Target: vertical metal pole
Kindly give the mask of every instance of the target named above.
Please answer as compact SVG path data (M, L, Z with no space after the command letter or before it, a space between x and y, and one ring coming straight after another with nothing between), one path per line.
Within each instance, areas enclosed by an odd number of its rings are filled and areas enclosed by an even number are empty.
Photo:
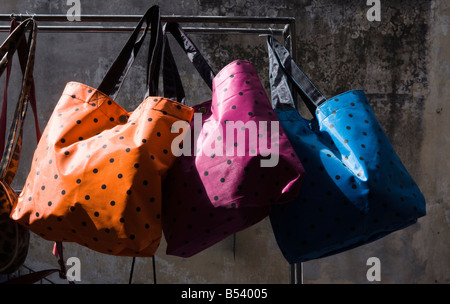
M302 263L298 263L300 264L291 264L289 265L290 269L290 284L297 285L302 285L303 283L303 267Z

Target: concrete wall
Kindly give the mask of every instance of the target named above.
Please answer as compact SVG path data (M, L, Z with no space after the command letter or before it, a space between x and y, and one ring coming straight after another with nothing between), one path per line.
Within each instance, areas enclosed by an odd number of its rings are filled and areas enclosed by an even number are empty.
M450 88L448 78L450 74L450 4L445 0L427 1L395 0L382 2L381 22L368 22L366 1L296 0L228 0L219 2L211 0L157 1L133 0L128 1L108 0L87 1L81 0L82 14L142 14L150 5L159 4L163 15L198 15L289 16L296 17L296 33L297 61L328 97L350 89L365 89L377 116L398 153L426 196L428 215L410 228L397 232L374 243L338 255L304 264L304 283L366 283L367 259L376 256L382 261L382 283L450 283L450 146ZM268 219L237 234L237 252L233 257L232 237L187 260L166 255L164 240L156 256L157 283L289 283L289 268L278 249ZM37 59L35 73L40 122L43 129L67 81L75 80L94 86L98 85L127 38L127 34L109 34L41 33L38 38ZM191 36L216 71L237 58L253 61L264 84L268 89L268 62L264 38L253 35L211 35L197 34ZM66 257L77 256L82 262L82 283L127 283L132 259L102 255L75 244L65 244ZM20 13L66 14L68 8L65 1L5 0L0 7L1 14ZM173 48L191 105L207 100L210 93L190 64L177 47ZM130 111L142 100L145 68L145 61L142 56L137 61L119 97L119 103ZM56 259L51 255L52 243L33 236L26 265L36 270L57 266ZM35 145L31 120L27 119L26 132L29 141L23 155L20 171L15 182L19 188L24 182ZM151 259L137 259L133 283L153 283ZM15 76L12 85L17 84L20 78ZM11 88L11 101L15 98ZM53 281L60 282L55 275Z

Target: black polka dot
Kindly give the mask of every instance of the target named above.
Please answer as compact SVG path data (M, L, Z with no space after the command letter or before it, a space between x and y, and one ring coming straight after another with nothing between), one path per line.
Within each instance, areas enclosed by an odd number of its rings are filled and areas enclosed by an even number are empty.
M95 212L94 215L95 217L99 217L99 212Z
M112 158L109 160L111 164L112 163L114 162L114 158Z
M77 179L76 182L78 184L82 183L81 182L81 179Z
M111 201L110 204L111 206L115 206L116 202L115 201Z
M107 187L104 183L101 187L103 190L107 188Z
M123 174L118 174L118 178L121 179L123 176Z
M90 198L89 194L88 196L87 194L85 197L85 200L89 200Z

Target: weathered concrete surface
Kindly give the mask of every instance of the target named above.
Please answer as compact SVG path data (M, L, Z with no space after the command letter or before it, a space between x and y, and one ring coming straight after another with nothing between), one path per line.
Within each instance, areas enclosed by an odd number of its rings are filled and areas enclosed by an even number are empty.
M426 196L428 203L428 215L412 227L395 233L375 243L338 255L304 264L304 283L366 283L367 258L379 257L382 264L382 283L450 283L450 162L448 158L450 147L450 88L448 78L450 71L450 41L449 34L450 6L448 1L408 1L404 0L382 1L382 22L367 22L365 1L298 0L228 0L219 2L210 0L158 1L82 1L82 14L142 14L149 5L160 4L163 15L182 15L295 16L296 20L297 61L328 97L350 89L364 89L368 95L376 114L398 153ZM158 283L289 283L289 269L277 246L268 219L237 235L237 251L234 259L231 238L189 259L166 256L164 240L156 257ZM127 34L105 34L43 33L39 35L35 76L36 80L40 122L43 129L67 81L75 80L94 86L98 85L127 38ZM268 88L268 61L264 37L245 35L207 35L197 34L192 37L216 72L236 58L253 61L264 84ZM65 244L66 255L79 257L82 264L82 283L127 283L132 259L102 255L75 244ZM207 100L210 93L177 45L171 44L191 105ZM142 55L136 62L117 101L130 111L141 101L144 91L145 60ZM18 12L65 14L68 8L65 1L53 1L7 0L2 2L0 13ZM56 260L51 254L52 244L34 236L26 265L38 270L56 266ZM19 188L24 182L35 145L30 114L26 127L26 135L31 141L24 151L21 167L15 183ZM152 259L137 259L133 283L153 283ZM11 88L20 81L18 75L14 75ZM11 100L18 93L11 89Z

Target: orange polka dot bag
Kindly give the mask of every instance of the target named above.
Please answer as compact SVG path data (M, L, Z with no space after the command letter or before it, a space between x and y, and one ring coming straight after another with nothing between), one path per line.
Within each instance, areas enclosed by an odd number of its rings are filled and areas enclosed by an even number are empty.
M268 47L270 63L270 77L273 106L295 150L308 173L296 199L289 203L273 207L270 217L274 233L279 246L286 259L291 263L299 263L340 253L378 240L393 232L406 228L416 223L418 219L426 215L425 200L419 188L406 169L377 120L364 92L359 90L350 91L328 99L323 96L317 88L295 63L286 49L274 37L268 37ZM291 97L297 92L313 114L313 119L307 120L300 115ZM288 85L292 84L293 89L292 94Z
M159 8L153 5L145 14L98 89L76 82L68 83L49 120L36 150L27 181L13 209L12 218L47 240L59 242L74 242L99 252L112 255L148 257L153 256L159 245L162 233L161 220L161 186L163 178L175 159L171 149L171 141L179 134L171 133L171 125L177 121L190 121L194 110L173 100L148 96L157 92L157 79L151 76L159 69L162 41ZM141 46L150 26L151 34L149 53L148 89L147 96L134 112L129 113L114 101L121 83L123 70L128 71L134 58ZM137 39L145 21L146 26L142 35Z

